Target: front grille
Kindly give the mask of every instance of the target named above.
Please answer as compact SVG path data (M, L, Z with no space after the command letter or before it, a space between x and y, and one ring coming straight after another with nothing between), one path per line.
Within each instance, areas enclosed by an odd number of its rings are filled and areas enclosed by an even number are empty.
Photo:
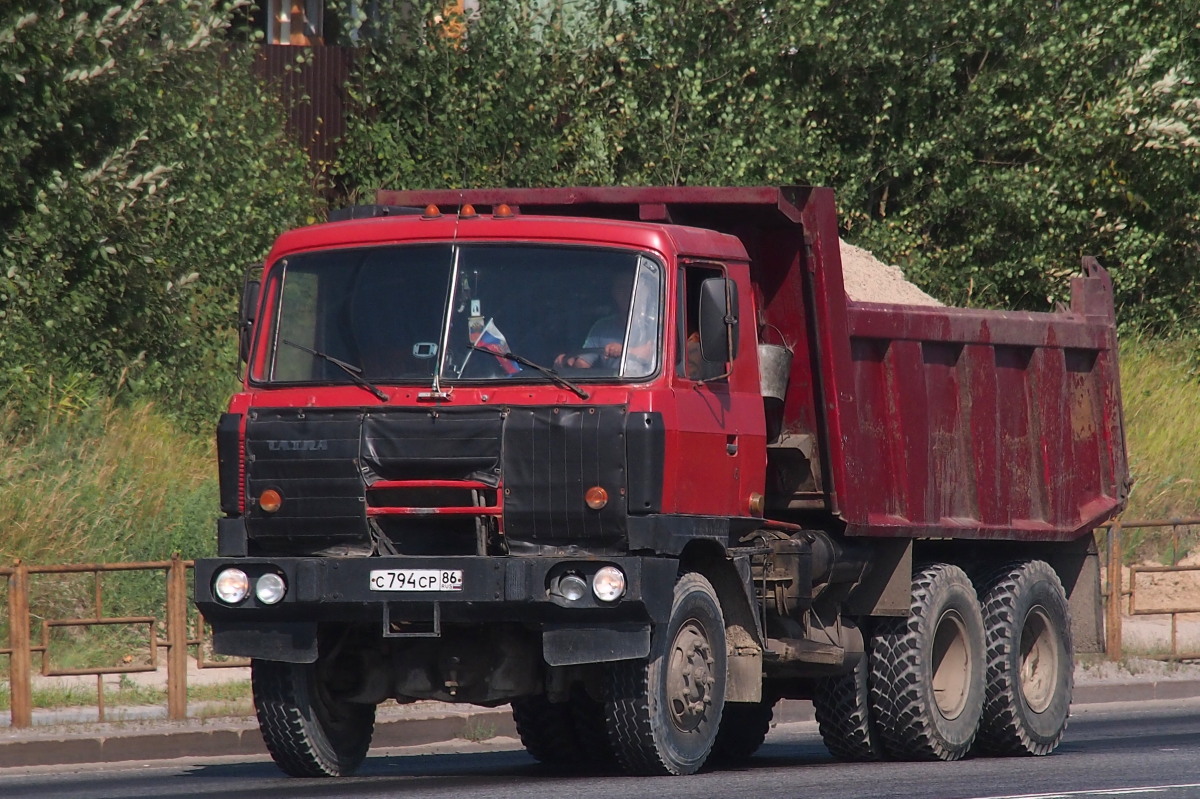
M505 550L500 535L501 506L500 501L501 488L476 481L430 480L381 480L367 487L367 515L377 524L400 554L429 555L500 554Z
M344 544L367 547L382 534L395 552L414 555L497 554L548 547L617 545L627 533L627 445L658 429L642 421L627 430L628 415L622 406L404 409L254 409L247 417L245 438L247 531L260 551L319 550ZM658 507L652 462L635 467L639 512ZM611 500L601 510L588 509L583 496L592 485L605 487ZM277 513L265 513L255 500L268 488L278 491L284 499ZM635 452L661 463L661 447L636 446Z

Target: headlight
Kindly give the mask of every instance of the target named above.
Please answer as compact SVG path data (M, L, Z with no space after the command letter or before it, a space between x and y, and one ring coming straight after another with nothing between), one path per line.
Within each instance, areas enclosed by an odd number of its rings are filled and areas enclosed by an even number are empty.
M222 602L232 605L240 603L246 599L250 590L250 585L248 577L242 570L235 568L227 568L219 573L214 581L213 588L215 594Z
M272 605L281 601L286 592L286 583L280 575L273 573L266 573L257 580L255 590L256 597L263 604Z
M622 571L614 566L605 566L598 570L592 581L592 590L597 599L603 602L614 602L623 596L626 586L626 578Z
M567 600L572 602L580 600L586 593L587 585L584 579L576 573L569 573L560 578L557 585L559 594Z

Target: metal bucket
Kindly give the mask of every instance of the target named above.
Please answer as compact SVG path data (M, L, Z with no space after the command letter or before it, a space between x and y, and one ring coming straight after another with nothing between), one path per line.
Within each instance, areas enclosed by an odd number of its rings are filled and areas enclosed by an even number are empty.
M758 354L760 374L760 386L763 397L776 399L782 401L785 396L791 369L793 354L786 346L774 344L758 344Z

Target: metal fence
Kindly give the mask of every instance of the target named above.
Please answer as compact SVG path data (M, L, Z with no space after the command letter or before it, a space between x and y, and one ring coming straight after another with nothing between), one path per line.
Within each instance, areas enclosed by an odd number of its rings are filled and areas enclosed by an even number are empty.
M187 718L188 650L193 650L198 669L246 666L246 660L217 661L206 658L207 644L202 620L196 615L194 628L188 623L191 604L188 574L194 562L175 557L169 561L133 563L28 566L18 562L14 567L0 567L0 588L7 588L9 646L0 650L0 657L8 657L11 726L20 728L33 724L33 682L35 654L40 656L40 675L47 677L95 675L99 720L106 718L103 678L107 675L152 672L166 666L167 715L171 720ZM1180 531L1200 523L1200 519L1115 522L1106 528L1105 547L1107 586L1105 593L1106 649L1111 660L1123 657L1122 620L1124 616L1170 615L1171 622L1171 652L1156 657L1169 660L1200 659L1200 652L1181 650L1179 639L1179 615L1200 613L1200 607L1142 607L1138 601L1138 575L1200 571L1200 566L1129 566L1129 586L1124 585L1122 570L1125 530L1172 527L1172 551L1178 553ZM144 628L147 649L142 663L130 662L115 666L71 667L56 666L51 651L51 637L56 629L99 627ZM61 618L37 617L40 643L34 643L35 620L30 608L31 582L37 575L92 575L93 582L91 615ZM116 572L158 572L162 575L165 603L161 619L155 615L105 616L104 577Z
M215 662L204 657L206 649L202 623L198 621L194 635L189 630L188 616L191 603L188 574L194 562L175 557L169 561L131 563L30 566L18 562L14 567L0 567L0 587L6 587L8 611L8 646L0 650L0 655L8 658L11 726L18 728L32 725L34 656L40 655L40 675L47 677L95 675L99 721L105 720L104 675L157 672L165 661L168 718L177 720L187 718L187 661L189 648L194 647L197 668L226 668L246 665L246 661ZM67 628L119 627L145 629L146 657L142 663L129 662L114 666L68 667L55 666L51 653L51 638L54 631ZM93 578L92 605L89 616L57 618L39 617L40 643L34 641L34 617L31 611L30 597L33 578L39 575L89 575ZM161 620L157 615L109 616L105 614L104 576L120 572L159 572L163 579L164 609Z
M1180 651L1179 630L1179 616L1200 613L1200 607L1179 606L1161 607L1139 607L1137 587L1139 574L1183 573L1200 571L1200 566L1178 566L1181 530L1200 524L1200 518L1115 522L1107 527L1106 544L1107 580L1106 597L1106 652L1109 658L1115 660L1122 658L1124 653L1122 620L1125 615L1133 617L1159 615L1170 615L1170 653L1151 656L1159 659L1175 661L1200 659L1200 651ZM1129 567L1129 586L1125 587L1122 572L1124 553L1123 530L1171 528L1171 548L1173 564L1169 566L1155 566L1135 565Z

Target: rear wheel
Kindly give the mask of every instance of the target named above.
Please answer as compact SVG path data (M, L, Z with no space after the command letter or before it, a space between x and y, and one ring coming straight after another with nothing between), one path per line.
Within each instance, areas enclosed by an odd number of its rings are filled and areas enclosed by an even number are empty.
M914 574L910 612L907 618L881 620L872 636L870 687L871 703L886 752L897 759L928 760L956 760L968 754L974 741L983 709L985 664L983 623L978 599L968 576L957 566L936 563Z
M825 745L834 757L842 761L861 762L877 761L884 758L884 747L870 708L869 675L869 658L865 653L851 673L820 679L813 696L815 716Z
M715 592L708 580L698 573L688 573L676 583L669 622L655 629L649 659L616 662L610 670L606 711L609 738L617 761L626 773L645 775L684 775L698 771L710 754L722 719L726 679L726 646L723 616Z
M1043 560L1011 564L998 572L987 582L982 600L987 643L987 692L978 745L982 751L995 754L1046 755L1058 746L1066 729L1073 687L1073 655L1067 599L1057 573Z
M359 768L367 753L373 732L376 709L374 705L353 703L338 699L336 682L322 673L318 663L300 664L253 660L251 666L252 686L255 708L264 742L274 761L285 773L297 777L347 776Z

